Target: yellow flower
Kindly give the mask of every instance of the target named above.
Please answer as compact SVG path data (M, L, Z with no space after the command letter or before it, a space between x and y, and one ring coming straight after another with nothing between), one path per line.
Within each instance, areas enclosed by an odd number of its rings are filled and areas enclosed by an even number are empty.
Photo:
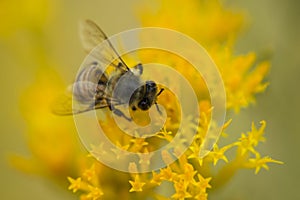
M73 191L75 193L77 190L82 189L82 182L80 177L76 179L74 179L70 177L68 177L69 183L70 181L70 187L69 185L68 189Z
M225 160L223 161L228 162L228 160L226 156L224 154L230 147L231 146L226 146L220 149L219 149L217 145L215 145L212 152L211 151L209 157L210 155L213 159L213 164L216 165L219 160Z
M253 158L249 159L249 163L245 163L246 167L251 168L255 168L255 174L256 174L261 170L259 169L263 168L267 170L269 170L269 168L267 164L268 163L284 164L282 163L284 162L278 161L273 159L268 156L261 158L259 154L258 155L257 153L256 158Z
M95 173L99 170L96 170L97 166L99 169L99 165L96 166L94 163L90 168L85 170L82 174L82 177L79 177L75 179L68 177L68 181L70 182L68 189L73 191L74 193L78 191L78 190L82 191L86 192L80 196L81 199L94 200L98 200L104 194L101 188L99 183L98 178Z
M211 179L211 177L209 178L205 178L200 174L198 174L198 176L199 182L198 180L197 185L200 189L200 191L205 192L206 192L207 187L208 188L211 188L211 185L209 183Z
M194 181L194 177L197 173L197 171L195 171L192 165L188 163L186 163L183 168L184 171L183 174L179 177L182 178L185 182L192 183L193 185Z
M90 191L86 196L87 199L96 200L100 199L100 197L104 194L101 189L97 188L99 187L94 187L89 185L89 191Z
M129 177L135 177L129 181L130 187L127 192L139 192L139 199L145 199L150 196L160 199L184 199L188 198L206 200L209 194L208 188L218 189L226 184L235 174L239 170L244 168L255 169L257 173L262 167L267 168L266 164L271 162L281 164L281 162L273 160L268 157L261 159L259 154L255 148L259 142L266 140L263 136L266 122L262 121L259 130L252 123L252 130L246 134L242 133L241 137L237 141L219 148L217 143L211 152L205 158L199 158L199 152L207 131L212 122L211 117L212 108L208 92L202 78L196 75L186 62L173 55L166 54L166 52L158 52L150 50L146 50L140 53L141 61L162 63L173 67L191 81L199 99L200 115L200 124L193 124L193 119L184 119L184 125L198 131L193 142L186 152L182 152L179 146L172 151L163 150L161 153L162 159L168 165L160 170L136 175L137 167L135 163L129 163ZM232 109L237 111L255 101L255 95L264 91L267 85L264 80L269 68L269 62L255 63L255 53L250 53L246 55L233 55L233 45L239 32L243 25L243 15L227 10L217 1L201 1L191 0L186 3L179 1L162 0L158 11L152 11L147 8L139 9L143 25L164 27L178 30L189 35L205 46L218 66L225 84L227 97L227 110ZM166 91L159 97L159 103L164 105L169 118L163 128L155 134L155 139L148 139L123 136L111 120L101 122L106 131L114 133L113 137L109 136L117 146L135 152L150 152L158 147L160 143L172 141L180 124L179 107L176 101L172 101L173 97L171 92ZM174 189L174 193L167 197L156 193L156 188L164 189L164 182L170 183ZM141 154L139 162L146 166L150 164L151 157L145 157ZM227 151L236 149L235 157L227 157ZM231 135L224 133L225 129L232 123L230 119L223 127L222 135ZM174 155L181 155L177 161L171 162ZM218 167L214 169L219 160L225 160ZM142 122L139 114L133 114ZM99 149L94 149L95 153L103 151ZM183 139L181 143L187 142ZM101 175L98 180L101 181Z
M180 181L175 181L174 184L175 191L176 191L174 195L172 195L172 198L176 199L183 200L187 198L191 198L192 196L187 190L187 184L182 180L178 180Z
M175 175L176 176L175 172L174 174L172 170L169 166L166 168L164 168L160 170L161 178L161 179L170 181L174 180Z
M234 109L237 113L241 108L246 107L251 103L255 103L255 95L264 91L269 83L264 83L264 79L267 74L269 70L270 64L266 61L256 64L255 58L256 56L253 52L246 55L233 55L232 50L228 48L223 48L219 46L212 48L209 52L219 68L226 88L227 100L227 109Z
M196 200L207 200L208 194L200 191L199 194L198 193L195 197Z
M282 162L274 160L267 156L262 158L256 148L259 143L265 140L264 133L266 122L262 121L259 129L252 123L251 130L232 143L225 145L216 144L211 152L205 158L199 158L199 152L209 128L214 122L211 118L213 109L207 87L201 76L196 74L187 61L166 53L147 50L140 57L142 61L149 62L163 63L173 67L185 77L190 80L198 98L198 104L200 108L200 122L196 123L190 118L181 120L179 102L175 101L175 96L172 92L167 90L162 93L158 101L165 106L168 118L162 129L158 131L153 138L139 138L124 134L108 113L105 119L99 120L100 125L112 143L119 148L105 149L104 143L90 144L91 151L88 157L83 153L76 139L76 132L71 119L53 116L49 111L50 97L55 96L63 87L59 78L43 55L40 64L48 67L38 72L38 78L25 93L22 98L22 111L28 127L27 135L32 156L30 158L16 157L11 161L21 170L32 173L49 174L61 181L66 181L66 176L70 184L68 188L78 195L81 200L114 199L121 196L125 199L147 199L153 197L160 199L184 199L188 198L206 200L210 193L225 185L235 174L240 169L254 169L257 174L261 168L268 169L268 163L282 164ZM264 80L269 68L269 62L256 63L256 55L252 52L245 55L235 55L233 47L237 36L244 24L243 14L227 9L218 1L191 0L184 2L177 0L163 0L155 12L146 7L140 9L140 15L143 26L157 26L175 29L189 35L206 48L218 67L225 85L227 97L227 110L233 109L237 111L255 101L255 95L264 91L267 85ZM195 130L196 134L190 147L184 152L181 147L187 140L181 139L179 144L171 150L163 150L161 154L162 160L168 165L154 172L137 174L138 168L137 164L145 168L151 163L152 157L145 154L156 150L164 144L173 140L181 123L187 128ZM102 156L120 161L125 151L133 152L138 154L136 162L129 163L127 173L117 171L101 164L91 156L98 158ZM139 124L147 121L140 111L132 115ZM157 192L169 188L165 187L173 187L173 193L165 197ZM222 135L231 122L230 120L223 126ZM46 51L35 51L36 57L41 56ZM174 156L180 157L176 161L172 162ZM226 156L229 151L233 152L232 156ZM41 14L33 12L32 17Z
M140 177L141 176L137 175L136 174L135 179L134 181L129 181L129 183L130 183L132 187L129 191L130 192L140 192L142 191L142 187L146 184L145 183L140 181Z
M152 174L151 183L158 185L160 185L162 181L162 175L163 174L159 173L158 174L153 171Z
M250 133L249 131L247 135L246 136L243 132L240 139L239 140L236 144L240 147L242 155L249 151L255 154L256 152L257 151L253 148L256 147L258 144L258 142L263 141L265 141L265 138L263 137L265 126L266 128L266 123L265 121L261 121L262 126L261 126L259 130L257 130L253 122L252 125L252 129Z
M237 35L243 27L244 23L244 17L242 13L235 12L225 9L218 0L205 1L201 0L190 0L184 3L178 0L162 0L159 10L152 10L149 8L140 9L140 14L143 26L155 26L173 29L179 31L188 35L204 46L219 68L226 88L227 100L227 109L233 109L237 112L242 108L247 106L255 101L255 95L264 91L268 83L264 83L264 78L267 74L269 69L269 62L264 62L255 64L255 53L250 53L246 55L233 55L232 45L234 44ZM169 65L180 71L184 75L188 73L190 77L192 73L186 72L187 68L184 68L182 63L179 63L178 59L170 58ZM151 62L155 61L159 63L166 63L165 55L150 55ZM201 94L206 93L200 88L193 88ZM202 85L201 80L198 80L197 86ZM201 79L201 77L196 78Z
M87 181L91 181L95 176L96 172L95 169L95 165L93 164L91 168L84 171L83 176L84 177L85 177Z
M183 2L179 0L163 0L159 1L160 7L156 10L146 7L139 9L143 26L155 26L168 28L177 30L194 38L206 47L207 46L213 43L221 43L230 41L236 38L237 33L239 33L244 23L242 14L225 9L218 0L204 1L188 0L190 1Z

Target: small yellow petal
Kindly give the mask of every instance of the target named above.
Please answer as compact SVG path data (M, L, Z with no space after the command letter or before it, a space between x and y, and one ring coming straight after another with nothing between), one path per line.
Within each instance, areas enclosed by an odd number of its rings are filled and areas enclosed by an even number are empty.
M137 176L136 174L135 179L134 181L129 181L129 182L131 185L132 186L130 190L128 191L131 192L140 192L142 191L142 187L146 184L145 183L140 181L140 178L138 174Z

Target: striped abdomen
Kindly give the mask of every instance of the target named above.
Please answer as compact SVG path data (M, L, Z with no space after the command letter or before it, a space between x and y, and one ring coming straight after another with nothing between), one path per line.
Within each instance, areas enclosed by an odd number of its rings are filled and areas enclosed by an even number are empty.
M99 66L97 63L95 63L89 67L84 68L78 75L75 82L73 86L73 94L77 101L81 102L82 103L89 103L94 102L97 98L99 101L99 98L103 97L107 82L107 76Z

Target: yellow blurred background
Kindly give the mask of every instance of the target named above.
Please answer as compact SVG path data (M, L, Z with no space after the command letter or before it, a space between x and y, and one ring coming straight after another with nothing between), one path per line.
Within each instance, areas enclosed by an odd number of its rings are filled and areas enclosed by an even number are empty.
M84 1L32 0L13 1L4 0L0 2L0 59L2 71L1 76L1 134L0 143L1 157L0 161L1 171L1 199L41 199L46 200L74 199L78 198L65 188L55 185L49 180L36 176L24 174L12 168L8 162L9 156L15 153L30 155L25 138L26 123L20 113L20 96L24 91L35 79L35 72L43 62L36 57L32 52L43 50L44 56L64 79L66 83L71 82L77 70L85 55L80 44L78 33L78 20L87 18L95 20L105 31L109 35L131 28L140 27L136 13L138 5L153 4L150 0L111 1L97 0ZM255 0L249 1L225 0L224 4L246 11L251 26L240 36L236 48L236 53L246 53L253 50L263 57L271 55L272 67L269 77L270 85L265 93L257 97L257 104L241 111L238 116L232 116L234 121L227 132L237 135L247 127L249 127L252 120L266 120L268 124L266 132L267 141L262 148L262 152L284 162L286 164L271 166L270 171L262 171L257 175L253 175L253 171L242 171L223 189L212 195L209 199L242 199L246 200L259 199L270 199L274 200L289 199L300 199L300 195L297 191L300 177L298 156L300 143L300 137L298 129L298 119L300 96L299 92L300 58L299 54L300 50L300 24L298 20L300 16L300 2L295 0L279 1L269 0L261 1ZM39 104L33 99L33 104Z

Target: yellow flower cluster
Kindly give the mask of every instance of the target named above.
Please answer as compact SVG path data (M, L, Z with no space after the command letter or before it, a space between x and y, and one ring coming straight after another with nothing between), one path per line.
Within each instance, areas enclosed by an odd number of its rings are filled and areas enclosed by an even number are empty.
M193 143L189 148L177 161L158 171L154 171L151 173L143 173L139 174L131 173L127 175L131 187L128 193L136 192L140 193L139 199L145 198L151 196L157 199L168 199L160 194L155 193L155 188L164 188L165 183L172 183L174 192L171 196L174 199L183 199L187 198L196 199L207 199L208 194L206 190L212 187L216 189L227 183L234 175L238 170L247 168L250 169L255 169L255 175L259 172L261 168L268 169L267 163L273 163L282 164L282 162L271 159L267 156L262 158L260 154L255 148L260 142L264 141L264 131L266 124L263 120L259 129L257 129L253 122L251 131L246 134L242 133L238 141L219 148L217 144L212 151L204 158L198 158L201 142L204 138L205 126L208 125L204 123L200 124L204 127L195 127L198 131ZM75 180L68 178L71 183L70 189L75 193L78 189L90 195L90 191L86 189L88 185L102 191L101 187L97 182L97 185L89 185L92 183L82 182L82 179L88 180L83 176ZM139 146L144 148L137 148L135 152L141 152L142 149L151 149L151 144L142 139L138 143L137 139L131 139L131 145L126 145L128 151L135 144L144 144ZM172 132L165 128L156 134L156 137L168 141L172 140L173 136ZM208 118L211 110L209 109L201 112L201 122ZM163 151L163 160L168 164L172 155L167 151ZM227 152L235 147L236 150L235 156L227 157ZM112 174L116 172L112 169L99 165L97 166L102 169L104 168ZM217 173L214 168L220 160L226 161L218 167ZM100 173L99 174L91 173L98 178L100 183L103 175ZM128 171L136 171L136 165L130 165ZM127 199L134 199L136 195L127 194ZM224 125L224 129L230 125L230 120ZM116 134L122 134L116 129L112 131ZM103 195L103 199L108 199L112 197ZM206 105L201 107L203 111ZM176 150L172 153L176 156Z
M68 189L73 191L74 192L81 190L87 192L79 198L82 200L95 200L100 199L100 198L103 194L102 190L99 187L98 180L96 176L95 165L92 165L90 169L85 170L83 174L82 173L82 178L73 179L70 177L68 177L69 183L70 181L70 187L69 185Z
M267 74L269 70L269 62L265 61L257 64L255 62L255 54L252 52L245 55L236 56L232 54L232 50L227 48L211 49L210 53L220 70L226 88L227 100L227 109L234 109L237 113L241 108L246 107L251 103L255 103L255 95L264 91L267 87L268 83L263 82L264 78Z
M245 55L233 55L233 46L235 42L237 34L242 30L244 23L244 19L243 14L234 12L229 9L224 9L222 1L216 0L207 1L203 0L189 0L183 3L178 0L173 1L169 0L162 0L159 10L151 10L148 6L140 10L141 19L144 26L164 27L179 31L188 35L204 46L219 68L226 88L227 100L227 109L233 109L237 112L242 108L247 106L255 101L255 95L264 91L267 85L263 80L269 70L269 64L267 61L260 63L256 63L255 58L255 53L252 52ZM163 57L157 59L162 62L166 59ZM176 70L183 67L178 64L178 69L175 65ZM153 60L156 56L148 56Z
M187 151L174 163L151 174L131 174L130 187L129 192L138 192L138 196L131 195L129 199L143 199L150 196L160 199L170 199L163 195L155 192L159 188L167 187L163 183L171 183L173 193L171 199L207 199L208 195L207 189L212 188L217 189L228 182L238 170L246 168L254 169L257 174L261 168L268 169L267 163L282 163L267 157L261 158L260 154L255 148L259 142L264 141L263 136L266 122L262 121L259 129L252 123L252 130L246 134L242 134L238 141L221 147L216 144L211 152L205 158L199 158L200 147L210 123L210 116L211 108L207 94L207 89L201 77L197 77L188 64L172 55L168 55L149 50L140 55L143 61L148 62L164 63L173 67L186 77L192 79L197 87L193 87L198 96L201 114L200 121L200 126L192 124L192 120L185 123L189 126L194 126L197 131L194 141ZM142 24L146 26L156 26L174 29L189 35L195 39L206 48L219 68L225 85L227 97L227 110L232 109L238 112L242 107L246 107L255 100L255 95L264 91L268 83L263 82L269 68L269 62L255 63L255 53L249 53L245 55L233 55L233 47L236 37L244 23L242 14L238 14L224 8L218 0L202 1L190 0L184 3L178 0L162 0L158 10L153 11L147 7L140 9ZM178 106L170 101L172 95L167 92L161 95L159 102L165 106L169 119L162 130L156 134L157 138L170 142L173 138L179 124L178 111ZM144 147L134 152L147 152L156 145L143 140ZM161 153L166 164L172 155L166 151ZM235 156L228 157L226 153L235 148L236 150ZM224 125L223 130L230 125L231 119ZM116 135L122 135L115 130L110 130ZM225 161L217 166L220 160ZM176 156L176 150L172 153Z
M27 159L19 156L13 157L12 161L14 165L25 172L36 173L55 178L65 184L69 184L69 189L80 196L81 200L118 199L148 199L152 197L159 200L170 199L207 199L210 192L226 184L239 169L254 169L255 174L259 172L261 168L268 169L268 163L282 163L267 156L261 156L256 148L259 143L265 140L264 133L266 122L262 121L259 129L252 123L252 129L247 133L242 133L240 138L230 144L223 146L219 144L215 145L212 151L204 158L199 158L199 152L209 126L212 109L208 92L203 80L187 67L187 63L171 55L149 51L142 55L142 61L149 62L166 63L194 81L194 88L199 99L200 115L200 124L194 124L192 119L183 119L186 125L194 128L197 132L192 144L177 161L157 171L150 173L135 174L136 168L134 164L128 166L131 173L119 172L101 164L90 156L86 157L76 139L76 132L70 119L55 117L49 111L50 97L56 95L56 91L62 88L60 80L50 66L38 72L37 79L22 98L22 112L28 126L28 139L32 157ZM189 35L205 47L219 68L226 88L227 100L227 110L233 109L237 111L255 101L255 95L264 91L268 84L263 81L269 69L269 62L256 63L255 53L249 53L245 55L235 55L233 47L236 37L241 30L244 23L243 15L227 9L217 0L189 0L184 2L177 0L162 0L158 9L154 11L147 7L139 7L142 26L156 26L174 29ZM109 132L108 138L122 149L133 152L144 153L153 151L165 142L170 142L174 137L180 122L178 102L173 101L174 96L171 92L166 90L159 98L159 103L165 106L168 118L164 127L152 139L142 139L129 136L120 131L110 118L100 122L105 132ZM179 154L174 148L174 152L162 151L162 157L165 163L169 163L170 157ZM103 151L103 146L92 146L91 154L97 157L98 153ZM140 164L149 165L149 157L140 157ZM41 66L49 66L43 59L36 59L42 61ZM230 125L231 119L223 127L223 131ZM32 105L32 99L41 103L38 105ZM33 52L39 56L46 52ZM118 151L113 153L118 160ZM135 113L135 118L138 118L139 113ZM30 13L35 16L41 13ZM4 32L0 36L8 34Z

